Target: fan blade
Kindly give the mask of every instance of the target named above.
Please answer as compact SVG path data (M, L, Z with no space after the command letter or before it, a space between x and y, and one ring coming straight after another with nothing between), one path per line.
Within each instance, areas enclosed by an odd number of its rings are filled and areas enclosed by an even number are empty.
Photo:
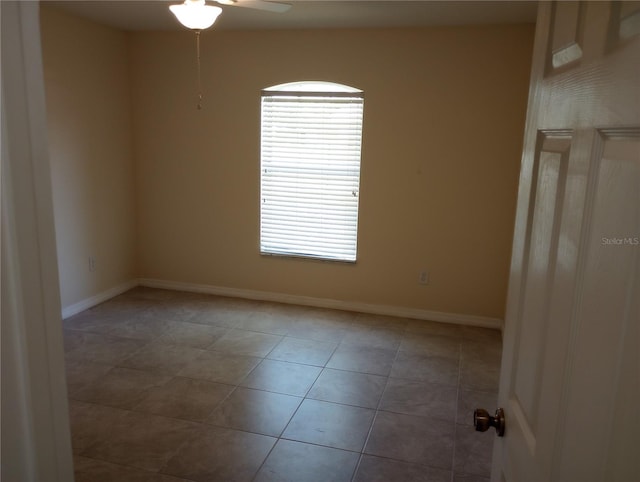
M219 3L223 5L228 5L232 6L249 8L278 13L282 13L285 12L291 8L291 4L280 3L268 1L260 0L215 0Z

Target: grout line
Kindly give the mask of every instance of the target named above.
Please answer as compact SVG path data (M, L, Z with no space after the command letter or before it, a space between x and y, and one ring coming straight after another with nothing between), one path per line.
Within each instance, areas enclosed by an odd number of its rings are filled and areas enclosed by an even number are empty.
M277 436L276 440L256 471L251 479L251 481L255 481L266 462L269 458L281 439Z
M459 343L458 364L458 375L456 389L456 400L454 417L453 440L453 445L451 467L451 482L454 482L455 476L455 465L457 446L456 442L458 422L458 408L460 401L460 395L461 391L460 386L461 381L462 365L462 342Z
M312 387L313 387L324 370L324 366L318 374L305 393L293 414L291 416L277 438L273 446L253 476L252 481L255 480L259 473L278 443L282 440L290 440L288 439L284 439L283 436L290 424L297 414L305 400L307 400L307 396ZM305 441L300 443L306 443Z
M162 468L157 471L152 471L135 466L106 460L102 459L74 453L73 456L76 457L80 457L98 462L134 470L142 473L156 475L169 475L161 472ZM186 481L193 482L197 482L192 479L187 479L183 477L182 479ZM81 474L84 472L78 472Z
M168 374L169 379L166 383L178 377L194 380L199 380L231 387L229 393L214 405L203 420L197 421L183 419L136 410L138 403L131 408L114 408L130 413L136 413L164 418L194 424L197 428L195 436L188 437L171 454L165 463L156 473L160 473L171 459L205 427L219 427L226 430L230 430L274 438L275 442L253 476L254 480L272 453L278 443L282 440L286 440L358 454L358 459L351 477L352 482L360 469L367 445L370 441L372 433L382 406L383 400L389 389L392 368L399 358L403 341L407 338L421 335L439 338L448 336L440 334L417 333L410 331L408 322L396 330L401 334L401 339L395 349L390 371L387 375L383 375L339 368L331 368L327 366L341 346L352 346L373 348L373 345L355 343L353 344L344 342L346 336L349 332L349 327L362 327L372 330L388 330L394 328L389 326L364 323L358 323L358 316L343 320L335 320L344 333L339 341L319 340L297 336L290 336L290 325L285 335L256 330L254 326L249 329L234 326L200 323L186 319L178 321L177 323L192 323L224 329L226 334L229 330L236 330L251 333L258 333L281 338L264 356L244 355L238 355L233 352L222 352L209 349L216 341L203 348L197 348L184 344L170 344L166 345L202 351L210 351L230 356L241 356L259 359L258 363L243 376L231 383L197 378L185 377L174 373ZM306 400L310 400L333 404L358 408L374 411L373 416L361 449L357 451L328 446L317 443L289 439L282 437ZM240 388L284 395L297 398L299 403L278 436L268 435L247 430L221 426L207 423L206 420L228 400ZM327 400L310 399L309 394L322 375L326 370L332 370L377 377L385 377L384 384L375 408L361 406ZM258 388L240 386L265 360L280 363L318 368L318 372L302 396L286 394L280 392ZM323 365L315 365L286 360L275 360L268 358L287 338L305 340L311 343L331 343L335 345L327 359ZM455 473L456 447L456 440L458 420L458 409L461 393L461 381L463 354L463 338L456 336L458 344L458 371L455 389L456 396L453 433L453 449L451 467L451 480L453 481ZM120 367L145 372L154 373L154 371L142 368L122 366L125 361L135 356L153 344L157 344L157 340L164 335L174 330L171 328L150 339L141 340L132 338L118 337L129 340L138 340L144 342L139 348L128 354L113 365L105 364L114 367ZM256 307L247 307L245 314L249 320L259 317L264 303ZM128 321L140 315L158 308L149 306L134 314L123 314L123 320ZM145 303L161 304L174 302L174 300L156 299L144 300ZM80 402L105 407L112 407L101 403L76 400ZM421 381L421 382L454 388L450 385ZM388 456L376 456L384 459L398 460ZM99 443L111 437L99 439L94 443ZM99 335L114 336L107 333L95 333ZM146 389L140 402L148 395ZM85 330L75 330L84 333L94 333ZM389 413L400 413L389 409ZM296 324L303 319L292 321ZM390 352L389 348L379 347ZM182 302L177 298L175 302ZM78 361L92 361L82 359ZM408 377L406 380L415 380ZM194 308L195 315L198 310ZM69 399L74 400L70 394ZM266 302L267 308L270 303Z
M360 453L355 467L350 480L352 482L354 482L362 461L362 459L364 455L362 451ZM374 417L374 422L372 422L372 426L375 421L375 415ZM365 441L365 445L363 447L363 451L366 444L366 439Z
M356 468L354 471L351 481L354 481L360 467L368 443L369 443L371 435L379 414L381 405L389 384L389 380L391 377L391 373L393 366L396 362L400 352L401 341L396 348L396 352L389 371L389 374L386 376L385 385L376 406L373 419L364 442Z

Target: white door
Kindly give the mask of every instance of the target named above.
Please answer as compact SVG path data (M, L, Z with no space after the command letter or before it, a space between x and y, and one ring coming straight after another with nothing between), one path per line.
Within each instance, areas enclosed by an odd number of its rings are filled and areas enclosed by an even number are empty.
M532 78L520 183L507 308L499 403L506 415L506 436L495 440L492 481L640 482L640 107L640 2L540 2L533 61Z

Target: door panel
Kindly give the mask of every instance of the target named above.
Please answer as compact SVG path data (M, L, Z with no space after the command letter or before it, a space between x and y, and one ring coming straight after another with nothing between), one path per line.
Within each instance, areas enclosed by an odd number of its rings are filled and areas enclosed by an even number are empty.
M551 65L553 69L556 69L580 59L583 53L583 46L582 44L583 36L584 14L585 10L584 5L579 2L563 2L552 5L553 26L550 44L551 48Z
M569 133L563 135L550 132L541 134L540 148L534 167L536 188L532 204L533 208L529 237L530 241L526 271L526 284L528 289L524 295L521 319L521 326L517 342L516 365L512 375L513 392L511 397L512 403L519 405L519 409L527 421L528 429L533 438L538 417L537 409L541 366L539 362L544 359L547 312L550 276L556 261L556 244L558 224L563 195L563 190L571 140ZM540 320L544 321L544 326L540 326Z
M558 434L556 458L560 480L588 480L596 475L594 480L606 480L604 471L608 461L602 455L612 451L608 445L625 446L624 439L635 440L636 459L639 448L637 433L619 426L638 428L637 405L638 399L620 397L621 392L638 393L638 365L624 366L631 364L638 351L638 338L626 340L634 324L637 331L639 320L630 316L637 308L640 289L637 278L640 241L640 139L637 132L622 133L601 131L594 149L594 168L593 199L588 214L589 224L583 249L586 253L582 278L583 282L575 308L573 342L567 375L567 397L560 416L566 421L563 432ZM575 460L602 460L598 467L593 464L575 464ZM625 414L623 420L616 420L616 411ZM628 409L627 404L633 402L636 406Z
M630 39L636 35L640 34L640 2L634 1L624 1L615 5L615 12L613 16L612 30L616 34L614 38L619 42Z
M540 2L517 208L505 328L499 404L504 407L507 424L505 436L494 445L493 481L517 482L566 481L640 481L640 313L640 2Z

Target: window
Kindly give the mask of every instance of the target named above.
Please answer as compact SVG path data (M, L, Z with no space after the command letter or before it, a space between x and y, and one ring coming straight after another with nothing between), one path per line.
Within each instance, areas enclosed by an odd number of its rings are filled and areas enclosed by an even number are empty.
M262 253L355 262L357 249L357 231L363 104L363 92L344 85L325 82L295 82L271 87L262 91L261 116L261 207L260 248Z

